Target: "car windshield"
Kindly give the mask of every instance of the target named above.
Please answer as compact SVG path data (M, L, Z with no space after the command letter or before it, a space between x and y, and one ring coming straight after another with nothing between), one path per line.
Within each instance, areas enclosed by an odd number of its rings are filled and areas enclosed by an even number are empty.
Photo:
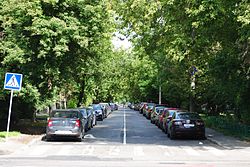
M176 110L169 110L169 115L172 116Z
M162 109L159 110L159 115L161 115L162 114L164 110Z
M100 105L93 105L93 109L96 110L101 110L102 109Z
M156 111L158 114L161 110L162 112L165 107L161 106L162 107L156 107Z
M201 119L199 115L195 113L180 113L178 116L179 119Z
M169 112L170 117L171 116L176 112L182 112L180 111L184 112L186 110L178 110L174 109L176 110L168 110Z
M79 117L79 113L76 111L72 111L68 110L64 111L60 111L56 110L58 111L52 111L51 116L51 117L58 118L78 118Z
M154 106L150 106L147 108L152 109L153 109Z
M156 105L153 103L148 103L148 105L147 103L148 107L152 107Z
M83 108L79 109L83 116L87 116L87 112L86 108Z

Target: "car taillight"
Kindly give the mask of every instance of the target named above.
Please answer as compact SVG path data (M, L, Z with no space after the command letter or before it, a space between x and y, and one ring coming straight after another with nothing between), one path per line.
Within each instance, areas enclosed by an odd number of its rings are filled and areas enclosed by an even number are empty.
M80 127L80 120L76 120L76 122L75 126Z
M197 120L196 125L201 126L205 125L204 124L204 122L198 121Z
M52 120L48 120L48 127L51 127L52 125Z

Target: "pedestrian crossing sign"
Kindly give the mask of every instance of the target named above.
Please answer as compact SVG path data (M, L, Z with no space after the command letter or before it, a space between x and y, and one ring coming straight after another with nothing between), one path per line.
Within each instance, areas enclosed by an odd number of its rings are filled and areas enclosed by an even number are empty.
M4 89L13 90L21 91L19 90L21 90L22 78L22 74L14 73L6 73L5 76Z

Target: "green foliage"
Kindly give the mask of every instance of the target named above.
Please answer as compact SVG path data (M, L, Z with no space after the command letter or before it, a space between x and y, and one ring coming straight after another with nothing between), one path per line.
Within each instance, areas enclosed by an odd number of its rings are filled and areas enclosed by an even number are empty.
M20 132L12 131L14 132L9 132L8 136L10 137L19 136L20 134ZM6 137L6 133L8 132L0 132L0 138L5 138Z
M207 112L217 114L224 112L229 108L234 111L238 118L247 123L246 115L250 115L248 101L250 96L249 91L249 11L249 2L245 0L241 0L235 1L231 0L215 1L191 1L187 0L179 1L174 1L170 0L164 1L151 1L149 4L142 0L130 0L117 3L113 3L118 7L116 11L120 17L120 26L126 29L125 33L133 33L132 37L135 45L135 54L145 49L145 55L155 62L158 73L156 75L160 76L164 100L173 105L187 108L189 103L189 97L192 96L195 101L195 105L199 108L203 106L207 107ZM190 86L191 81L195 76L195 88L193 91ZM190 70L194 65L198 71L193 76ZM145 98L149 98L151 91L145 91ZM155 81L150 85L158 85ZM139 88L144 88L142 83Z
M67 108L76 108L77 106L77 100L75 99L70 99L67 104Z
M75 99L83 93L85 97L91 95L80 90L85 90L80 83L87 79L83 76L90 74L96 71L96 67L93 62L101 56L103 52L109 48L111 44L110 40L113 25L112 20L112 13L108 7L108 3L100 1L72 1L64 0L60 1L48 0L32 0L28 2L16 0L1 1L0 18L0 31L2 35L0 39L1 83L3 82L2 77L6 72L13 72L22 73L24 77L23 82L23 87L18 96L20 102L16 105L29 104L28 111L31 114L37 110L42 110L46 107L59 100L59 95L63 94L66 99ZM7 91L1 90L1 100L5 101L8 96ZM17 108L17 113L22 113L21 109ZM74 103L72 101L72 108Z
M209 0L195 1L186 0L176 1L172 0L148 1L143 0L111 1L49 0L32 0L28 2L17 0L6 0L0 2L1 6L0 13L0 85L3 81L5 71L23 73L24 77L23 90L17 94L19 101L18 105L29 104L30 113L44 108L59 100L61 96L68 100L68 106L73 107L80 104L88 105L92 102L109 101L152 101L157 102L159 85L162 87L162 101L171 105L186 108L190 106L189 97L193 98L197 109L206 107L206 113L216 115L229 109L233 110L238 119L244 122L248 122L249 114L250 83L249 34L249 2L245 0L231 0L213 1ZM134 43L133 47L126 51L121 49L116 50L112 47L111 39L114 32L122 33ZM0 99L5 105L10 92L4 90L0 90ZM191 81L195 82L195 87L191 88ZM197 70L195 74L193 70L194 66Z

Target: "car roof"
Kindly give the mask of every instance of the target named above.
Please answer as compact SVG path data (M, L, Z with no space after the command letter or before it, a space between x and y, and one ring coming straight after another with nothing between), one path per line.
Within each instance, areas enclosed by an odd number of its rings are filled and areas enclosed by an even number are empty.
M75 111L80 111L77 109L54 109L53 111L52 109L52 113L54 111L70 111L68 112Z

